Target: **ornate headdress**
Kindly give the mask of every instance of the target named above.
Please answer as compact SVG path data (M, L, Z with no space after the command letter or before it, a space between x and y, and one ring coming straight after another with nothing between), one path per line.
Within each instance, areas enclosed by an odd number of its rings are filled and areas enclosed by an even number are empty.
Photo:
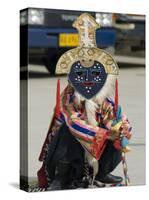
M67 74L69 73L72 66L76 61L80 60L81 64L85 67L89 67L92 66L93 62L96 61L101 63L104 67L106 73L109 74L118 75L118 67L116 62L111 55L104 50L97 48L96 41L95 32L98 27L99 29L99 26L95 20L92 16L86 13L83 13L83 14L79 16L75 22L73 23L73 27L74 27L78 30L79 34L79 46L66 52L62 55L58 61L56 68L56 74Z

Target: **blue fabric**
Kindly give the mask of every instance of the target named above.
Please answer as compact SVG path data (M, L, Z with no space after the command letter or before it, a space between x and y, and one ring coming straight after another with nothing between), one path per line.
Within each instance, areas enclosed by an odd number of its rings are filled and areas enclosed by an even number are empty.
M122 119L122 111L121 106L118 106L117 110L116 117L118 121Z
M123 148L129 145L129 141L126 137L122 137L121 144L121 145Z
M108 98L105 99L110 103L111 103L111 104L114 108L114 102Z
M95 136L96 133L87 129L84 128L76 124L72 124L72 127L76 130L86 135Z

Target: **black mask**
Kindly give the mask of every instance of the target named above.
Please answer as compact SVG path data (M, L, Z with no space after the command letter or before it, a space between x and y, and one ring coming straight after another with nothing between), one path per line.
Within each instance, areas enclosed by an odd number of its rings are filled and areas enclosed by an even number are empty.
M94 61L94 64L90 67L83 67L80 62L79 60L72 65L70 72L68 76L69 80L74 88L83 96L88 99L90 99L100 91L104 85L107 77L107 73L105 71L104 66L100 63L96 61Z

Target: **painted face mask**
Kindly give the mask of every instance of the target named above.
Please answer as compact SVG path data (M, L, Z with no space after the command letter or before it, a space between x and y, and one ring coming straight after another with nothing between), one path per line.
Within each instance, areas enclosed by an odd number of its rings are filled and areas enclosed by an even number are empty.
M95 19L91 16L86 13L84 13L74 21L73 25L78 31L78 46L69 50L62 55L59 59L56 66L56 74L68 74L68 81L74 88L79 93L86 99L90 99L99 92L103 88L107 78L109 74L118 76L118 67L116 62L110 54L104 50L97 48L96 39L96 30L99 26Z
M100 62L96 61L93 62L92 66L88 67L84 67L79 60L72 65L68 78L69 81L75 89L76 90L84 97L88 99L90 99L98 93L104 85L107 77L107 73L105 71L104 67Z

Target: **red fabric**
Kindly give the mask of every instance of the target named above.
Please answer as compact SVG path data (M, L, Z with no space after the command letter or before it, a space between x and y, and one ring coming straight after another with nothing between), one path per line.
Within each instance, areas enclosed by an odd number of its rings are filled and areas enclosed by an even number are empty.
M49 144L49 133L51 133L51 130L53 126L55 120L55 116L53 115L52 121L51 121L47 135L41 150L39 157L39 161L43 161L44 159L45 152L46 146L47 145Z
M47 176L45 170L45 165L43 164L39 171L37 173L39 187L43 188L47 188L48 187L48 183Z
M115 99L114 110L115 116L116 116L118 104L118 80L116 78L115 87Z
M114 146L118 151L122 149L120 139L116 139L118 140L115 140L113 144Z
M116 78L115 87L115 102L114 109L115 117L117 117L117 113L118 103L118 81ZM121 144L120 139L116 139L118 140L115 140L113 144L114 146L117 150L121 150Z
M108 137L107 130L102 129L102 131L97 133L97 134L93 142L93 144L92 153L97 160L99 160L106 146L107 141Z

